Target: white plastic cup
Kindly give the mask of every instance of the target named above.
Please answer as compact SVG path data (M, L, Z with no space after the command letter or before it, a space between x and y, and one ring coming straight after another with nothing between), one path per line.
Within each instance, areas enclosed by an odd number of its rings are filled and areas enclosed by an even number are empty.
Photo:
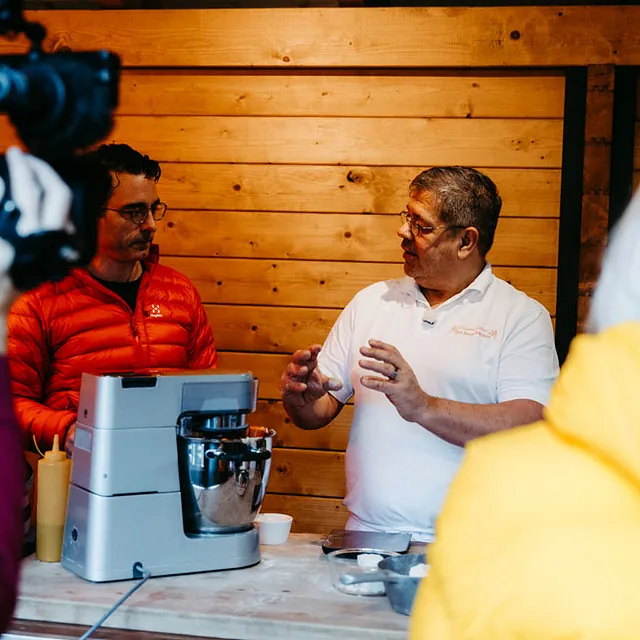
M290 531L293 519L290 515L275 513L262 513L257 516L256 521L259 526L260 543L266 545L278 545L283 544L287 541Z

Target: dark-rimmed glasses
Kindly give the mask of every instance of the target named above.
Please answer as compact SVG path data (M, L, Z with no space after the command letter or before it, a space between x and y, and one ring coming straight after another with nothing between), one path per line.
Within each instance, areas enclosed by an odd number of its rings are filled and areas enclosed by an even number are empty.
M115 211L136 225L142 225L147 218L149 211L155 221L160 221L164 216L168 206L162 202L157 202L149 207L143 203L124 207L120 209L116 209L104 207L105 210Z
M415 237L424 235L428 235L439 229L461 229L466 227L459 225L440 225L436 226L428 225L421 225L416 218L412 217L406 209L399 213L403 224L407 224L411 233Z

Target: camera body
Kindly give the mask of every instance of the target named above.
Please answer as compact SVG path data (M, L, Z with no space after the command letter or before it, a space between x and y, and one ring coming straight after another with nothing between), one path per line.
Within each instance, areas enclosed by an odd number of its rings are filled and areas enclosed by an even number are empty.
M83 156L82 152L107 136L113 127L113 113L117 106L120 71L120 57L107 51L45 53L41 47L45 31L40 24L26 22L21 16L19 2L14 1L2 12L3 4L0 0L0 33L25 32L32 41L32 48L27 54L0 56L0 112L6 112L27 150L48 162L72 189L73 198L70 216L75 231L47 231L22 237L15 230L20 214L11 197L9 175L4 157L0 157L0 175L7 186L0 207L0 236L12 244L17 255L9 273L16 288L26 290L48 280L61 279L71 267L87 265L95 254L97 243L97 218L111 187L110 175L103 167Z
M0 56L0 110L8 114L21 139L31 152L39 156L54 158L71 154L80 149L86 148L108 135L113 125L112 114L118 104L118 87L120 72L119 56L106 51L81 52L73 53L68 51L51 54L36 49L27 54Z

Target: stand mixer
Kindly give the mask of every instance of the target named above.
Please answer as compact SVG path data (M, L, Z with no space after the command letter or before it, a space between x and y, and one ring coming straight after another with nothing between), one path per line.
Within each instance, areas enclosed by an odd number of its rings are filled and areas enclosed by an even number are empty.
M258 533L252 523L263 500L269 473L273 431L250 435L246 418L256 407L257 383L252 374L211 370L174 372L155 375L82 375L61 566L94 583L140 577L142 567L155 576L246 567L260 562Z

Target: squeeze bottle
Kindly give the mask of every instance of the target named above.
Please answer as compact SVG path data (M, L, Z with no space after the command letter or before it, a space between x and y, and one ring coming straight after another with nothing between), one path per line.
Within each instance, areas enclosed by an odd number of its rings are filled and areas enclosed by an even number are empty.
M48 562L59 562L61 557L69 484L71 461L59 447L59 436L55 434L52 450L46 451L43 458L38 461L37 519L36 530L36 556L38 560Z

